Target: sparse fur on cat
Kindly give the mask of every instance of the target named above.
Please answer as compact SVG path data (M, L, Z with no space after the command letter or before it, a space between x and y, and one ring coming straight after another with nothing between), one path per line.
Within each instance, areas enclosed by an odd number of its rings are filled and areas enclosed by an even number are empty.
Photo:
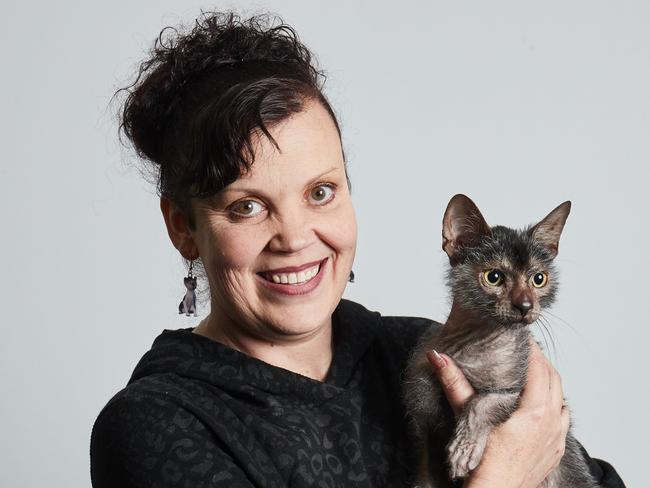
M449 257L451 266L447 276L453 299L450 315L444 325L423 339L413 353L405 374L404 391L405 401L421 455L417 483L420 488L437 488L458 486L480 462L489 434L493 428L507 419L518 406L521 391L526 382L530 332L528 328L555 299L558 283L553 261L558 251L559 238L570 210L570 202L562 203L536 225L520 230L499 226L489 227L475 204L465 195L456 195L450 200L443 219L443 248ZM476 393L455 420L425 353L433 348L452 357L463 371ZM560 463L539 487L545 488L594 488L598 486L593 478L574 438L570 432L567 436L565 453Z

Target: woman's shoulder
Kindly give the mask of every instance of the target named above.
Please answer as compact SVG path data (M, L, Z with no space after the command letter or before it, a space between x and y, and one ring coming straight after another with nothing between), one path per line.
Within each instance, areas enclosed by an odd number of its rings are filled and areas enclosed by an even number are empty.
M138 421L127 417L132 413L131 409L135 408L141 410L145 408L159 410L167 410L182 402L186 388L179 381L179 377L172 374L161 373L130 380L127 385L113 395L99 412L98 418L109 417L121 417L121 421Z
M122 442L121 435L130 438L137 433L147 436L153 427L165 429L169 427L163 424L169 419L183 413L178 402L173 400L163 382L156 378L148 378L130 384L126 386L112 396L100 411L93 425L91 436L91 453L108 445ZM158 383L157 387L152 385L152 380Z
M236 461L219 445L218 440L198 416L193 414L177 401L166 397L164 392L146 391L139 385L129 385L114 396L101 411L92 428L90 446L90 464L92 487L97 488L119 486L125 488L149 486L198 486L208 478L215 482L209 486L251 486Z
M412 350L419 340L426 333L435 330L442 325L438 322L432 319L419 316L395 315L385 315L378 311L371 310L359 303L346 299L342 299L337 310L341 316L345 316L349 320L353 320L358 326L363 324L372 329L375 340L388 343L395 347L408 351Z

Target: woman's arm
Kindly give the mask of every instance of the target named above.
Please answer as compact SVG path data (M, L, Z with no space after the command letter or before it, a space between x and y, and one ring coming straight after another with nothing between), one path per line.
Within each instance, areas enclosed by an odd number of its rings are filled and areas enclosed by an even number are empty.
M520 406L507 421L495 428L490 436L480 464L471 474L464 484L465 488L503 487L536 488L559 463L565 448L565 441L569 426L569 413L567 408L563 408L563 396L560 376L543 354L536 342L532 341L527 383L522 393ZM431 353L429 357L452 408L457 415L474 393L473 388L450 357L445 355L437 358ZM624 488L624 484L613 468L607 463L600 464L589 457L585 450L584 454L594 474L604 488Z
M230 488L250 488L254 486L241 468L204 428L201 422L182 408L159 398L139 394L138 398L125 397L114 400L103 410L93 426L90 449L91 479L93 488L154 488L166 486L204 486Z

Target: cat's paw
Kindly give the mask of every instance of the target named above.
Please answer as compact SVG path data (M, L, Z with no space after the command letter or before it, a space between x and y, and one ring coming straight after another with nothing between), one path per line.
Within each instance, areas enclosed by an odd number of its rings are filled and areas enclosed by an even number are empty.
M477 433L462 429L450 443L447 448L448 459L450 468L450 476L452 479L465 478L469 475L470 471L476 468L480 462L487 440L489 432L487 431Z

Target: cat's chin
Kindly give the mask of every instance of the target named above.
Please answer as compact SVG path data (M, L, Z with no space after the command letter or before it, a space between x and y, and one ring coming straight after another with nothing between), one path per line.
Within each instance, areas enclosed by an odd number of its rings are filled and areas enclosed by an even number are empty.
M505 323L506 328L514 330L517 330L525 328L532 324L533 321L530 322L526 321L522 321L521 319L516 321L511 321L506 324Z
M503 317L502 320L504 324L509 328L516 329L526 327L534 323L538 318L538 314L524 317L519 316L513 317L514 316Z
M530 324L531 323L523 322L516 322L511 324L510 323L510 328L515 329L520 329L528 327Z

